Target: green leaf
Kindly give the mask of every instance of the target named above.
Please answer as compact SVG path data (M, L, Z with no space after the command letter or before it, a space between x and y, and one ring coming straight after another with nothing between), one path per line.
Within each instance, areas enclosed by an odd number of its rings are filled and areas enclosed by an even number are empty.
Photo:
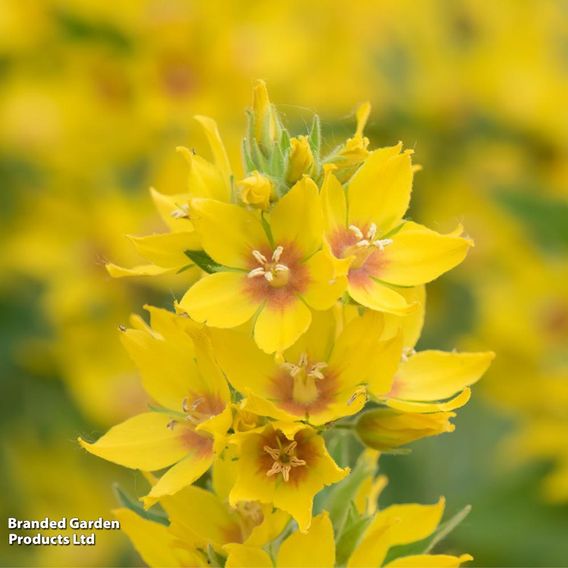
M223 266L215 262L205 251L201 250L187 250L183 253L194 262L194 264L209 274L223 270L225 270Z
M147 520L159 523L168 527L168 519L163 515L154 511L146 511L141 504L128 496L116 482L113 486L113 490L116 497L120 504L134 512L139 516Z

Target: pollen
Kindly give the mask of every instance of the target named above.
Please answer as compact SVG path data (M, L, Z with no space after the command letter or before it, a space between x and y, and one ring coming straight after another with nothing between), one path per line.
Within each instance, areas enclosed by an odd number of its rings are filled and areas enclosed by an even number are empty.
M388 245L392 244L392 239L377 239L377 226L375 223L371 223L365 234L360 228L355 225L350 225L349 230L354 234L357 239L357 241L354 246L358 248L362 248L375 247L382 251Z
M251 270L248 274L248 278L252 278L263 277L272 287L281 287L287 285L289 278L289 270L288 266L280 262L284 249L282 246L277 246L272 253L270 260L258 250L253 250L252 255L259 266Z
M265 475L270 476L281 474L285 482L289 481L290 471L295 467L299 467L307 465L305 460L299 459L296 455L297 441L292 441L286 446L281 446L279 441L279 448L272 448L267 445L264 446L264 450L274 461L272 466Z

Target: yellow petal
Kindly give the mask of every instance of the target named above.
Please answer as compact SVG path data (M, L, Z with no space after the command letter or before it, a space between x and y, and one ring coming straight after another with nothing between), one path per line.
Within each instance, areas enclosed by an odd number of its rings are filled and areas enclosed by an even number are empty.
M238 391L243 392L250 390L260 396L265 397L269 396L268 388L270 380L278 370L278 366L275 361L273 356L267 354L260 350L249 335L235 331L211 329L210 335L215 351L215 355L228 380Z
M490 352L470 353L458 353L429 350L413 355L400 365L393 387L393 397L411 401L434 401L446 399L458 392L478 381L485 372L494 358L494 353Z
M434 532L440 521L444 510L445 501L442 497L437 504L431 506L414 504L394 505L378 512L368 528L359 544L350 558L348 564L349 568L375 566L381 566L391 546L403 545L422 540Z
M332 568L335 564L335 545L333 529L328 513L324 512L313 518L309 530L304 534L298 532L294 533L283 542L279 549L276 563L279 567L302 568Z
M154 265L155 264L140 265L130 268L122 267L112 263L107 263L105 267L110 276L114 278L134 277L143 276L157 276L174 273L178 271L177 267L166 268ZM188 258L188 264L191 262Z
M462 565L462 563L473 560L472 556L468 554L463 554L458 557L447 555L415 555L398 558L385 565L385 568L457 568Z
M229 181L231 174L231 169L229 159L220 135L218 129L216 122L207 116L197 115L193 117L202 127L205 133L213 155L214 162L217 167L222 173L226 181L227 189L229 188ZM226 200L228 201L230 197L229 191L227 191Z
M156 234L142 237L132 236L128 237L135 247L137 252L142 256L151 262L161 267L179 269L185 266L193 263L185 254L185 250L197 250L201 248L200 244L200 240L196 232L177 232L171 233Z
M183 213L182 207L186 207L191 196L187 193L166 195L159 192L155 188L150 188L150 193L155 206L162 219L171 230L175 232L185 232L193 230L193 225L188 217L181 217L175 213Z
M206 472L213 462L213 453L212 448L191 448L190 453L182 460L168 470L152 488L149 494L142 498L145 509L149 508L164 496L173 495L185 487L189 486Z
M112 510L114 516L118 519L122 531L128 536L134 547L142 559L148 566L159 568L166 566L187 566L182 561L178 552L174 546L174 539L166 526L142 518L132 511L125 508Z
M312 519L312 513L313 499L318 492L326 486L339 482L349 473L349 468L340 468L333 460L327 451L323 437L310 428L306 428L298 435L302 438L307 439L311 447L310 453L317 457L307 466L307 473L297 485L292 483L279 483L274 492L274 505L287 512L297 521L300 531L305 532L309 529Z
M197 231L201 238L203 248L217 262L229 267L249 269L253 250L268 246L268 240L263 230L257 213L238 206L210 199L192 199L190 203L190 214Z
M125 467L153 471L166 467L186 456L188 450L185 441L186 428L168 428L171 417L167 415L155 412L150 412L135 416L113 427L96 442L91 444L79 438L80 445L92 454Z
M268 304L264 307L257 318L254 330L254 337L257 344L261 349L267 353L281 352L291 346L308 328L311 321L311 313L309 309L301 300L295 298L283 306L272 306Z
M323 234L323 221L318 189L315 182L305 175L301 180L296 183L290 190L274 207L270 216L270 223L275 244L294 243L302 252L302 258L306 258L320 248Z
M399 224L409 205L412 186L413 170L409 151L401 153L402 142L395 146L377 149L368 156L362 166L353 177L348 187L349 205L349 222L359 226L374 223L378 226L380 236L383 235Z
M342 186L333 173L333 168L327 166L321 192L321 199L325 229L326 234L329 235L338 229L347 226L347 208L345 192Z
M426 294L425 285L408 288L398 288L397 292L404 297L407 303L416 306L407 315L401 316L393 314L385 314L385 329L383 335L384 339L396 336L401 328L402 330L404 347L410 349L414 348L420 336L424 324L425 314Z
M454 410L463 406L468 402L471 396L471 390L467 388L453 398L444 402L433 402L435 403L407 401L396 399L388 399L384 402L390 407L405 412L427 413L444 412Z
M207 395L216 401L228 402L230 397L227 383L217 365L213 362L212 355L207 349L204 341L199 341L199 326L187 318L162 309L147 307L151 314L152 328L140 329L129 329L120 335L123 344L140 371L144 388L153 399L166 408L180 411L184 399L192 394L194 398Z
M264 511L263 520L260 525L254 527L249 536L245 541L244 544L251 546L263 546L268 543L269 543L279 536L285 528L290 520L290 516L283 511L276 510L270 511Z
M179 308L186 312L196 321L205 323L210 326L225 328L235 327L249 320L260 306L249 299L244 288L246 281L246 274L233 272L219 272L206 276L191 287L179 303Z
M385 282L401 286L414 286L428 283L461 263L465 257L472 243L470 239L453 236L446 236L413 223L407 223L404 228L392 237L393 242L384 248L384 265L381 269L378 278Z
M189 486L171 496L161 497L160 503L168 515L170 522L179 525L205 547L210 544L219 549L224 545L230 542L240 542L242 537L237 515L213 493L199 487Z
M229 544L224 547L228 554L225 566L227 568L272 568L273 564L268 554L260 548L238 544Z
M339 373L341 384L353 388L358 384L367 383L375 389L383 388L383 392L389 391L391 380L399 364L402 347L400 339L392 349L390 343L380 341L384 321L380 313L367 311L363 316L357 317L348 323L336 342L329 363L330 367Z
M364 283L360 283L348 282L348 290L351 297L360 304L373 310L390 313L398 315L405 315L412 311L413 306L407 303L404 297L399 292L380 282L378 282L372 278L368 278Z
M310 283L307 290L303 294L303 298L313 309L320 310L326 310L332 307L345 290L347 286L347 277L336 274L335 264L332 256L330 252L326 250L321 250L312 256L306 263L310 276Z

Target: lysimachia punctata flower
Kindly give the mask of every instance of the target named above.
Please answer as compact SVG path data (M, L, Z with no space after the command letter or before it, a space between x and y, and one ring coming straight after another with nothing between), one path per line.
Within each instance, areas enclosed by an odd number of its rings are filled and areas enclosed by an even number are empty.
M321 425L359 412L367 401L367 391L387 393L391 390L393 375L398 366L402 351L402 338L400 334L387 341L380 340L385 323L381 314L368 312L351 320L343 329L339 328L334 310L315 313L309 330L293 345L276 358L261 351L247 334L233 331L214 330L210 332L217 359L231 384L245 396L244 407L255 413L281 420L305 420L315 425Z
M229 496L229 502L234 506L243 501L257 501L270 504L290 514L297 522L300 529L304 531L310 526L312 515L312 505L314 496L327 485L338 482L348 474L349 470L338 466L327 452L323 438L315 429L300 423L275 422L264 427L239 435L235 441L239 446L239 467L237 477Z
M308 328L312 319L312 309L321 310L331 308L345 289L345 277L336 275L333 260L327 251L322 249L323 223L318 188L311 179L304 177L277 203L265 219L256 211L251 211L235 205L207 199L195 199L190 202L190 213L206 253L222 267L220 271L207 275L191 287L178 305L194 319L213 327L228 328L239 326L254 317L254 338L259 347L267 353L281 351L291 346Z
M91 453L124 466L145 471L154 471L172 466L160 479L145 499L146 506L150 506L160 496L174 493L199 478L212 464L215 453L215 438L225 434L231 423L230 393L225 379L212 357L209 346L198 325L187 318L164 310L151 308L152 328L137 320L133 321L138 327L122 331L123 343L140 370L144 388L152 399L160 406L160 410L137 415L114 427L92 444L80 439L81 445Z
M471 242L458 231L444 236L403 218L408 206L415 167L400 145L372 151L363 132L371 107L365 103L358 108L356 133L325 156L319 119L316 115L308 132L291 136L269 98L264 82L255 83L247 136L243 145L245 175L235 181L214 122L200 117L215 159L212 164L182 149L190 165L189 188L167 195L153 191L154 201L171 232L133 239L138 249L153 264L129 271L110 266L115 275L182 272L191 267L190 284L172 312L150 307L151 326L135 316L132 329L123 328L122 341L140 371L144 387L154 402L149 411L117 425L93 444L80 442L90 453L144 472L152 487L142 499L146 512L122 497L124 507L114 512L139 553L150 566L294 567L299 566L458 566L472 557L430 554L443 535L436 531L444 509L443 499L434 505L394 505L381 511L377 502L387 478L377 475L378 451L393 451L411 442L455 429L450 420L470 396L470 388L489 366L493 353L414 352L425 319L425 284L463 261ZM432 536L432 541L411 556L399 548Z
M208 117L195 116L207 138L213 158L213 164L185 147L177 147L178 152L186 159L189 169L187 188L183 192L172 194L163 194L152 188L150 192L156 208L169 232L143 236L128 236L138 254L151 263L129 268L125 268L109 262L106 267L110 275L117 278L135 276L156 276L176 272L194 265L185 253L189 250L201 250L199 238L189 217L189 200L194 197L203 197L226 201L230 201L231 191L231 171L227 154L220 137L216 123ZM197 273L197 266L192 270ZM194 278L198 275L192 274Z
M401 152L402 144L374 150L344 188L333 173L333 168L327 168L322 189L322 199L325 222L326 240L336 258L342 259L348 278L348 291L351 298L360 304L371 309L398 314L406 314L411 308L398 288L421 285L429 282L462 262L472 242L460 236L460 228L450 235L442 235L423 226L403 219L409 204L414 170L410 151Z

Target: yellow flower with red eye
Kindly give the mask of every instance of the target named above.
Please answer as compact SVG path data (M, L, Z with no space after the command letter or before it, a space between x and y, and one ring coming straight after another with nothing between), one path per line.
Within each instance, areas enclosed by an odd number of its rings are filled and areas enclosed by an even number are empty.
M306 420L316 426L358 413L365 404L367 388L374 392L387 393L391 388L392 378L399 363L402 351L402 338L400 334L387 341L380 340L385 323L382 314L368 312L351 320L342 330L339 326L333 310L315 313L309 330L277 359L262 352L246 334L225 330L209 330L218 361L232 385L247 397L243 401L244 408L254 413L289 421Z
M442 235L423 226L402 219L409 205L414 168L411 163L411 151L401 152L402 144L379 149L371 153L344 188L333 173L333 167L327 168L322 189L322 201L324 213L326 241L348 277L347 289L352 299L370 309L398 314L406 314L412 307L397 289L425 284L459 264L464 258L472 242L460 236L461 228L448 235Z
M229 389L221 371L213 360L209 345L199 326L187 318L156 308L151 308L152 328L148 327L138 319L134 319L135 329L125 330L120 338L140 370L144 388L150 396L162 409L137 415L112 428L96 442L91 444L79 439L82 446L93 454L123 466L144 471L153 471L172 466L160 479L144 499L145 506L151 506L160 497L173 494L194 481L207 471L213 462L217 448L222 443L232 420Z
M293 424L281 422L274 422L256 430L233 436L239 448L238 472L235 483L229 495L229 501L234 506L243 501L257 501L270 504L290 514L298 523L300 530L305 531L311 523L313 498L325 486L338 482L346 476L349 470L338 467L328 453L322 436L314 429L303 424Z
M305 176L277 203L265 219L265 224L259 212L213 200L197 199L191 201L191 216L202 242L205 252L221 266L220 271L206 276L189 289L178 306L194 319L213 327L230 328L238 326L254 318L254 338L259 347L267 353L281 351L291 346L308 328L312 319L311 309L322 310L330 308L345 289L345 277L336 275L333 259L327 251L322 249L322 215L317 185Z

